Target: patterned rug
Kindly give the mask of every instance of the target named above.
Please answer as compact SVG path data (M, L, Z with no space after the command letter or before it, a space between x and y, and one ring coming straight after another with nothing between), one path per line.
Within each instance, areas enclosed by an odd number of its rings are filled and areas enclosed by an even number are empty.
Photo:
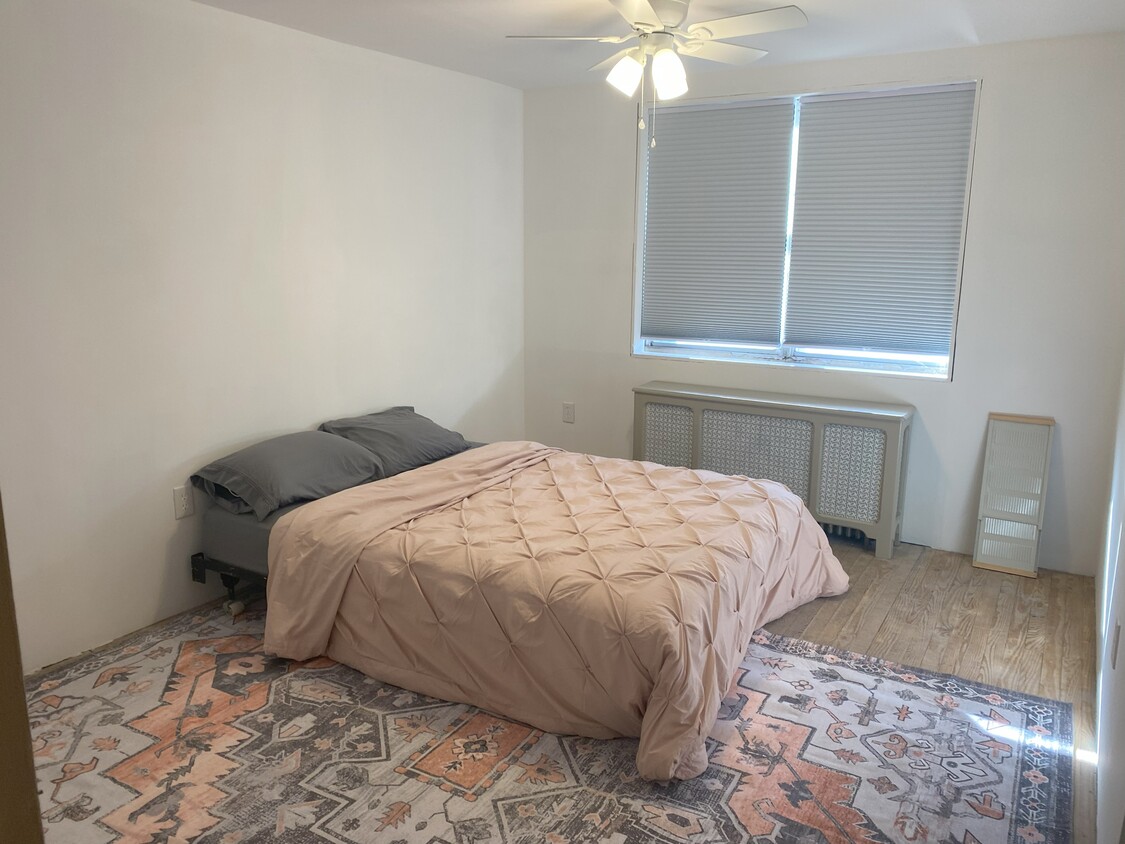
M547 733L464 705L445 703L372 680L326 659L296 664L261 654L263 612L256 608L234 621L217 608L176 618L59 668L28 679L28 692L47 843L91 842L246 844L253 842L326 842L406 844L597 844L743 842L785 844L832 842L937 842L945 844L1070 841L1071 717L1069 704L1035 698L759 632L739 669L710 740L711 766L693 781L654 784L636 776L634 740L601 741Z

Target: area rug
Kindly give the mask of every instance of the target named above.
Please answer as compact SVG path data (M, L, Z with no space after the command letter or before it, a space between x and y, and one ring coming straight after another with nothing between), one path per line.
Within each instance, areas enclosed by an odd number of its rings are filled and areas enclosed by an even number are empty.
M233 621L218 608L181 616L29 680L28 693L47 844L318 842L353 844L562 844L899 842L966 844L1070 841L1071 715L1069 706L761 632L755 635L709 739L711 767L690 782L654 783L637 777L634 739L606 741L550 734L471 707L442 702L373 680L326 659L296 664L261 653L264 612L255 608Z

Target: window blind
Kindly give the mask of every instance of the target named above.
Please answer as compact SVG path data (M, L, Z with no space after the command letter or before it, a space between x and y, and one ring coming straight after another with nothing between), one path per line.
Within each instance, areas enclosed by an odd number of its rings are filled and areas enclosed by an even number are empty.
M641 335L643 339L703 340L776 345L779 341L794 103L788 100L729 107L697 107L657 112L656 119L657 147L648 149L641 233Z
M922 355L948 355L954 324L975 91L973 84L926 92L833 97L802 96L792 241L784 338L785 345L877 350Z

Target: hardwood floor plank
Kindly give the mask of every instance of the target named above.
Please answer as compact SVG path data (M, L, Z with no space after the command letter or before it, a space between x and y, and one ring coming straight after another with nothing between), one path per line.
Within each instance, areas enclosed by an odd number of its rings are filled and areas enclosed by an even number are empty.
M968 566L962 566L960 595L956 597L956 617L951 621L952 633L939 659L937 671L955 674L961 665L979 665L987 646L990 627L980 623L980 619L994 617L1000 610L1000 595L1004 577L1013 576Z
M841 627L835 638L836 645L841 648L866 654L884 619L885 608L898 601L905 585L914 574L923 550L922 546L905 546L902 554L897 550L894 558L890 560L869 559L865 562L873 572L873 581L861 591L857 583L849 592L852 598L848 614L842 617Z
M1051 641L1063 643L1069 626L1064 592L1068 587L1068 582L1055 572L1045 571L1040 574L1046 588L1048 599L1046 617L1046 634ZM1039 684L1045 695L1059 699L1063 690L1063 668L1066 658L1065 647L1046 649L1041 657Z
M865 653L873 657L898 659L892 653L895 649L895 643L898 636L909 623L911 613L915 611L918 605L918 593L925 581L929 556L929 549L925 549L907 575L898 593L895 602L883 608L881 618L875 617L871 619L872 625L877 619L878 625Z
M950 575L945 586L934 595L929 611L933 618L928 639L924 646L922 667L948 673L949 669L943 665L947 650L959 647L969 633L971 622L968 614L973 600L973 594L969 586L973 578L973 568L961 565L961 555L943 551L934 551L941 559L942 571L949 571Z
M818 610L817 602L810 602L792 611L781 618L766 625L771 632L789 637L807 639L805 632L808 625Z
M981 623L985 629L983 650L979 662L962 665L961 670L970 672L962 675L970 679L988 683L1001 672L1007 656L1008 632L1012 624L1016 609L1017 588L1022 577L993 571L999 583L995 612L989 624Z
M905 586L902 594L903 600L892 606L874 639L872 656L891 659L906 664L933 669L933 661L927 654L928 645L939 620L936 611L943 595L949 588L956 569L949 557L928 548L923 554L913 576Z
M849 591L843 595L824 603L820 611L813 617L806 630L806 638L812 641L822 641L825 631L838 631L847 617L851 614L865 591L873 585L881 562L862 554L860 548L854 548L855 553L846 554L842 557L837 555L848 574L850 579Z
M806 629L824 605L820 600L805 604L766 626L770 631L777 634L809 640ZM852 548L855 544L839 540L829 540L834 553L851 577L850 569L856 565L852 553ZM853 587L848 594L854 591Z
M1047 627L1047 585L1052 581L1050 577L1036 578L1020 577L1016 589L1016 602L1007 642L1006 658L997 667L998 673L986 682L1016 691L1035 694L1040 687L1040 672L1044 651L1048 644Z

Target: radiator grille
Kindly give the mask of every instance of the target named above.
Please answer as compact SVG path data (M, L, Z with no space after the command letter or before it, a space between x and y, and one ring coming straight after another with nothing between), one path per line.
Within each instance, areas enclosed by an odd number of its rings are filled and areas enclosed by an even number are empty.
M692 462L693 434L693 410L686 406L656 403L648 403L646 409L645 440L644 459L669 466L690 467Z
M808 504L813 430L812 422L804 420L754 414L706 409L702 412L700 468L728 474L768 479L781 482Z
M890 559L900 524L904 454L914 408L906 406L654 381L635 389L634 458L675 466L684 466L781 482L802 499L816 520L846 533L859 531L875 544L876 557Z
M827 423L824 428L824 446L822 451L820 493L817 513L823 517L840 517L854 521L874 523L879 521L883 471L886 446L886 434L883 430L867 427Z

